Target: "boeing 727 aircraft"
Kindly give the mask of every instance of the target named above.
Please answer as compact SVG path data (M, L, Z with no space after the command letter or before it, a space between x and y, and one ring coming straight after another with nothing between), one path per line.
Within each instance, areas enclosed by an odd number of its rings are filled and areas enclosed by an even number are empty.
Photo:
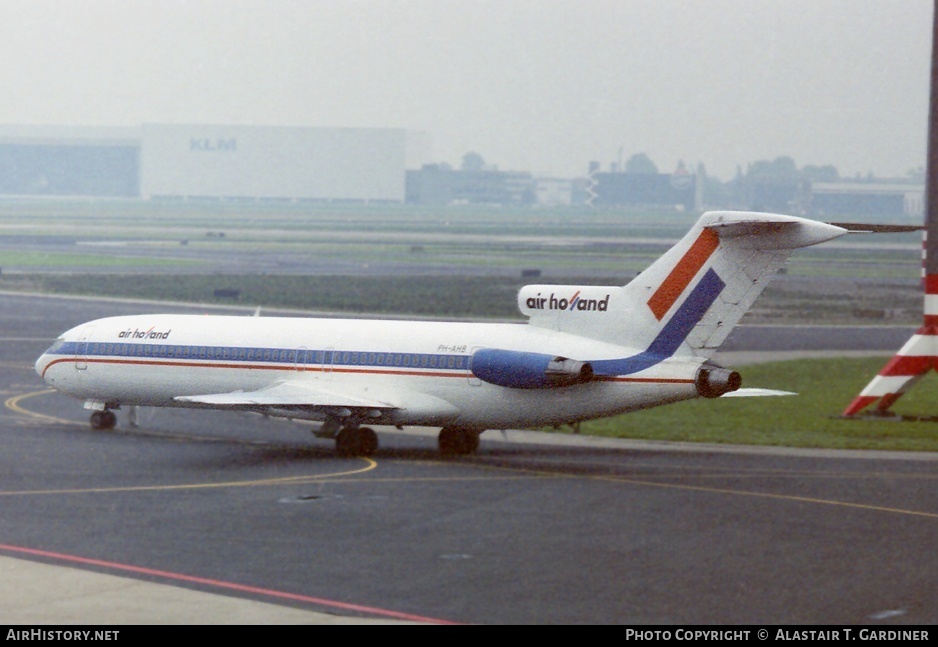
M846 233L844 228L790 216L743 212L707 212L677 244L626 286L530 285L519 290L518 306L529 321L518 324L152 314L106 318L84 323L64 333L36 362L36 371L52 388L85 401L94 428L114 428L116 410L123 406L186 407L237 410L322 422L316 435L334 439L340 455L372 455L379 445L372 425L441 427L438 446L443 454L475 453L481 432L489 429L532 428L577 422L694 398L744 394L739 373L712 363L711 357L794 249L824 242Z

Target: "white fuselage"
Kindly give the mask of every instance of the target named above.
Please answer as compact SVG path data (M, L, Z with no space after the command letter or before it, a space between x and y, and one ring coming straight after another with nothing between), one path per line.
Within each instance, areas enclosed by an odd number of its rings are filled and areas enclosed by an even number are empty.
M614 375L615 361L639 355L643 351L530 325L408 321L176 315L143 315L99 319L68 330L36 363L36 370L51 387L107 409L122 405L167 406L210 406L179 399L206 394L254 393L278 385L309 391L308 401L260 402L254 410L281 416L321 420L335 411L349 408L348 399L364 403L362 409L374 424L443 426L456 425L480 429L528 428L574 422L696 397L694 378L701 362L667 357L641 370ZM483 347L561 356L608 367L586 383L550 388L513 388L487 383L474 376L470 365L473 352ZM368 403L373 403L375 411L369 414Z
M478 447L478 433L487 429L530 428L576 422L698 397L715 398L739 390L741 376L708 361L795 248L817 244L844 234L845 229L792 216L741 212L708 212L666 253L625 286L528 285L519 292L518 305L528 324L495 324L409 321L169 315L145 315L99 319L70 329L37 361L36 370L50 386L85 401L94 428L113 428L117 418L111 410L126 405L197 407L250 411L291 418L322 420L321 435L334 436L340 455L368 455L378 447L374 430L364 424L441 426L439 445L443 453L469 454Z

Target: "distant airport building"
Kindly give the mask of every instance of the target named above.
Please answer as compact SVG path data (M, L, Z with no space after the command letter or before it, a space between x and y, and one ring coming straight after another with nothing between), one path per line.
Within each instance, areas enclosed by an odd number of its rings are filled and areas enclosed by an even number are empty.
M638 173L622 172L618 165L613 165L609 172L602 172L597 162L590 163L588 176L589 182L587 204L595 208L605 208L676 209L690 212L699 210L701 202L701 194L702 184L698 182L697 175L690 172L681 163L673 173Z
M299 128L287 127L149 124L134 128L48 127L12 126L0 127L0 196L138 197L153 199L403 202L405 198L405 170L427 162L430 147L428 135L402 129L360 128Z
M838 182L836 183L815 183L811 184L810 213L820 216L829 215L862 215L922 217L924 213L925 189L923 184L906 183L852 182Z
M407 171L406 201L411 204L434 205L469 204L510 205L533 205L536 199L536 183L529 172L513 171L500 171L494 168L489 168L474 170L457 170L446 164L425 164L420 169Z
M104 128L31 127L0 127L0 196L84 196L137 197L140 190L140 138L137 129Z
M573 204L574 196L574 181L570 179L556 178L536 178L535 183L535 192L536 204L542 206L569 206Z

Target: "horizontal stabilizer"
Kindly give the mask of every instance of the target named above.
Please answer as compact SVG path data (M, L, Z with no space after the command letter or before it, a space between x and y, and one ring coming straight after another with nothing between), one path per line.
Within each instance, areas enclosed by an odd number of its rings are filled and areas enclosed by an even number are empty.
M851 233L900 233L924 230L924 226L918 225L903 225L881 224L853 223L827 223L846 230Z
M723 394L721 397L759 397L782 396L786 396L797 395L797 393L788 391L777 390L758 388L744 388Z
M714 215L704 226L717 233L721 240L748 239L745 246L754 249L784 249L788 250L815 245L839 237L847 232L844 228L829 224L805 219L767 214L752 214L745 212L722 212Z

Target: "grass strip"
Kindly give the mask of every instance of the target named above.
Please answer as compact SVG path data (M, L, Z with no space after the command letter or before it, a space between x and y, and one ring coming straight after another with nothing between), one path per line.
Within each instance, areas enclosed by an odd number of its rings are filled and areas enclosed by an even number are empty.
M611 437L676 441L815 448L938 451L938 377L929 374L891 409L902 416L928 418L935 415L935 420L904 421L897 418L841 418L840 414L884 365L888 357L879 358L844 358L792 360L743 367L744 386L794 391L797 396L693 400L585 423L580 427L583 434Z

